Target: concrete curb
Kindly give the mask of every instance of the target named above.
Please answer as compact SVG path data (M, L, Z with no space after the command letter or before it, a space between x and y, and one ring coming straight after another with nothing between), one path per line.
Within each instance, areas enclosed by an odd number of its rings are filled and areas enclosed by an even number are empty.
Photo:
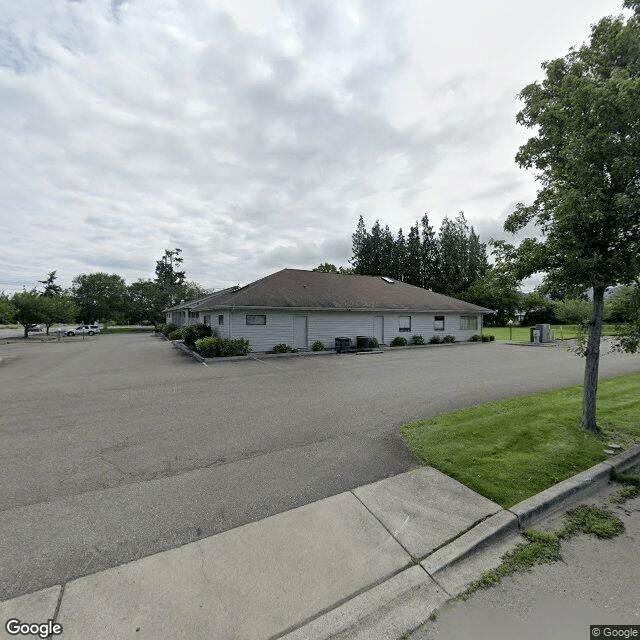
M604 463L609 465L619 473L624 473L630 469L640 464L640 445L636 445L628 450L617 455L604 462Z
M503 510L479 523L467 532L433 553L421 562L421 566L432 576L437 573L470 555L495 539L518 531L518 523L517 518L514 514Z
M399 637L404 633L412 631L428 618L431 608L436 609L458 593L452 591L442 600L443 591L431 592L421 602L415 588L425 589L426 585L412 568L323 614L310 623L284 636L282 640L296 640L309 637L315 640L328 640L337 636L346 639ZM589 496L609 481L612 469L622 473L640 464L640 444L626 451L575 475L542 492L485 519L457 538L426 557L419 566L440 586L439 577L452 569L456 564L473 556L492 543L507 541L521 529L569 504ZM410 601L415 608L411 615L405 609ZM389 626L389 620L395 620L395 624ZM379 607L378 613L373 609L375 605Z
M175 340L170 341L172 345L179 349L187 355L192 357L200 363L204 363L204 358L198 354L194 352L181 341Z
M508 510L517 516L519 529L525 528L538 520L571 503L586 497L608 482L613 468L621 473L639 464L640 460L640 445L636 445L627 451L594 466L551 487L546 490L512 506Z
M441 607L449 598L448 594L441 588L418 566L413 566L365 592L360 594L312 621L283 636L277 636L282 640L328 640L332 638L348 638L352 640L399 637L404 633L419 626L432 611Z

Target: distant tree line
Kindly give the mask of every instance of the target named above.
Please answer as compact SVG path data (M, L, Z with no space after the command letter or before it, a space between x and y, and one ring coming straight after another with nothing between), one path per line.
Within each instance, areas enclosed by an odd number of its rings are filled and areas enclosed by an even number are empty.
M591 305L586 291L578 287L554 287L544 284L531 293L521 293L521 281L512 265L518 249L506 242L490 240L485 245L461 212L454 220L444 219L438 232L434 231L426 214L410 228L406 237L401 227L396 233L378 220L368 230L361 215L352 237L351 267L336 266L326 262L317 266L314 271L349 274L386 276L494 310L494 314L487 314L484 321L487 326L502 326L519 316L525 326L539 323L564 324L583 324L588 321ZM625 326L638 321L640 288L636 285L617 288L605 304L605 320Z
M56 271L50 272L46 279L39 281L43 286L43 290L33 289L16 293L11 297L0 293L0 323L21 323L27 338L29 325L39 324L45 325L47 333L53 324L78 322L106 322L113 321L118 324L158 324L164 321L163 310L185 300L204 297L208 292L196 283L187 281L185 271L181 269L183 260L181 249L165 250L164 255L156 262L155 279L141 279L128 285L120 275L102 272L81 274L73 279L71 287L66 290L56 283Z
M489 266L485 244L481 242L473 227L469 227L462 211L453 221L445 217L437 234L432 227L426 214L410 228L406 238L402 228L393 234L387 224L383 229L378 219L369 232L361 215L352 237L352 263L354 273L364 275L384 275L407 283L451 296L460 296L487 273Z

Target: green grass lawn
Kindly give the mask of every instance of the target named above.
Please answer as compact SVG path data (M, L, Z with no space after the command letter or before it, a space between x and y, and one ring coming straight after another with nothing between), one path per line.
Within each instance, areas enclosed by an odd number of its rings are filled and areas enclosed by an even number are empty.
M521 342L530 342L530 327L513 326L511 330L512 332L512 338L510 338L509 327L485 327L482 332L486 335L494 335L497 341L507 341L511 340ZM551 325L551 330L555 331L557 340L564 340L576 338L579 332L578 325ZM615 335L615 325L605 325L603 327L603 335L608 336Z
M610 441L620 444L625 448L640 440L640 373L600 381L598 392L598 421L604 432L597 436L588 435L579 428L582 403L582 386L576 386L485 404L403 425L400 431L414 454L425 463L443 472L504 507L508 507L606 459L603 450Z

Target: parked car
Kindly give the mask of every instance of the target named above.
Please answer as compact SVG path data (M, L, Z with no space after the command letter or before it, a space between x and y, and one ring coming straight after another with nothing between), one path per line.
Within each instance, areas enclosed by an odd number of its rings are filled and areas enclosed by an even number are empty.
M91 336L95 334L100 332L99 325L81 325L73 329L67 330L64 333L68 336L73 336L77 334L85 334Z
M42 331L42 328L38 325L31 324L27 326L27 332L30 333L37 333Z

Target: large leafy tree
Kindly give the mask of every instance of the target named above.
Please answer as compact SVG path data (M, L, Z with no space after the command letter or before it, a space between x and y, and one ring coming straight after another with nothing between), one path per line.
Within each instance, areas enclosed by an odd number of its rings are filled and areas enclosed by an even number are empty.
M72 282L72 292L74 300L79 307L82 318L85 322L99 321L104 322L113 318L125 311L127 289L124 279L116 274L109 274L102 272L88 274L81 274L75 277Z
M474 279L470 287L464 292L463 297L466 301L494 310L494 313L486 315L484 322L488 325L502 326L515 317L516 311L521 305L522 297L518 291L520 283L515 277L509 263L509 258L513 253L515 247L502 241L490 241L495 262L493 266L488 266L485 253L478 251L477 255L485 256L479 260L483 267L478 271L482 274Z
M11 300L11 304L14 310L14 317L15 321L22 325L24 330L24 337L28 339L28 326L42 322L43 318L43 314L42 297L36 289L20 292L14 294Z
M544 64L545 78L524 88L520 95L525 106L516 118L519 123L536 132L520 150L515 159L521 167L534 169L541 187L533 204L529 206L519 205L506 221L505 230L517 232L533 221L541 231L542 239L525 239L519 247L520 276L543 270L548 281L563 287L578 287L592 290L592 305L585 348L585 367L581 426L589 432L596 432L596 399L604 293L608 286L630 283L640 272L640 0L626 0L624 6L633 11L631 16L606 17L593 26L589 42L560 58Z
M79 313L79 309L71 296L62 294L56 295L48 295L42 294L39 301L40 313L40 322L45 325L47 335L49 335L50 327L56 323L62 323L73 322Z
M15 309L7 295L3 292L0 292L0 323L11 323L14 318Z

